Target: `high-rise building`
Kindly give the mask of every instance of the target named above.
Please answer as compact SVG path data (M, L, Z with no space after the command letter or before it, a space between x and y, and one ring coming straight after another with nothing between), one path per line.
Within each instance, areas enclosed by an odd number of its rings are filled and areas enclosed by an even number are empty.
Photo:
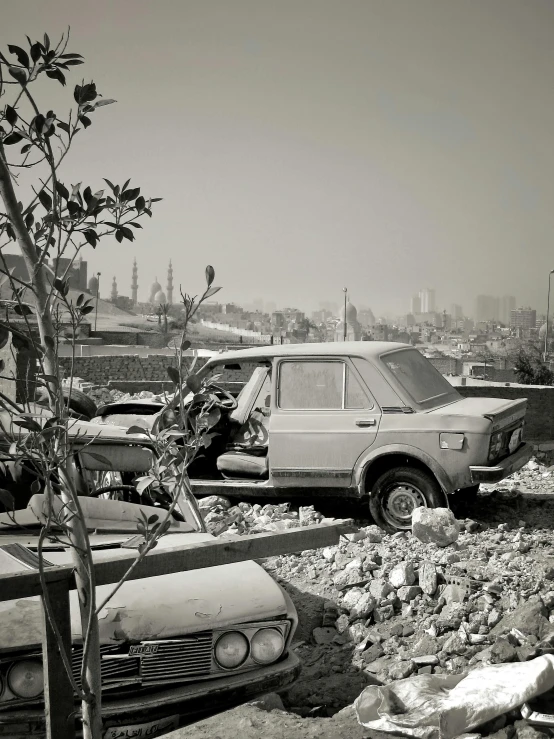
M511 312L516 310L516 300L514 296L510 296L504 295L500 300L500 304L499 319L503 324L509 325L511 320Z
M510 328L532 329L536 329L536 310L529 308L521 308L511 311L510 322Z
M135 257L133 264L132 274L131 291L131 297L132 305L136 306L138 302L138 272L137 263Z
M167 279L167 284L166 295L168 304L172 305L173 301L173 288L174 290L173 281L173 274L172 263L170 259L168 268Z
M430 313L435 312L436 307L435 302L435 289L425 288L419 292L419 297L421 301L421 313Z
M415 295L411 297L410 313L415 314L413 315L418 314L422 312L421 307L421 299L419 295Z
M463 310L461 305L457 304L452 304L451 307L451 316L453 321L457 321L463 317Z
M499 307L500 303L499 298L489 295L478 295L476 299L476 303L475 318L476 322L480 322L495 321L499 320Z

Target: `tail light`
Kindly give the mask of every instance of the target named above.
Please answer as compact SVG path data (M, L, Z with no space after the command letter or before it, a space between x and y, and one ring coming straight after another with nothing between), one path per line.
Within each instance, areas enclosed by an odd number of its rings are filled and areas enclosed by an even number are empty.
M503 432L499 431L491 435L488 457L488 461L492 461L497 458L500 454L502 449L503 436Z

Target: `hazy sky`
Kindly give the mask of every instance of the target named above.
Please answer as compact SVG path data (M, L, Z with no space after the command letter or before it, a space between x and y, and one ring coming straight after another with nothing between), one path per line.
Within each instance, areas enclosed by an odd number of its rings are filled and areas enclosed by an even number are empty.
M214 264L222 299L248 302L257 296L306 309L316 308L320 300L342 301L342 286L348 286L353 303L370 305L376 314L408 311L410 295L425 286L435 287L440 308L458 302L471 312L476 293L514 294L518 302L545 310L548 269L554 268L554 2L550 0L161 0L36 0L1 0L0 43L18 43L47 31L52 38L71 25L70 51L82 52L87 62L70 77L70 87L83 76L96 81L100 93L119 102L94 114L94 125L83 134L61 178L66 182L88 181L100 188L102 176L118 181L130 176L145 194L165 198L134 244L107 244L85 254L91 267L102 272L104 295L115 274L121 294L128 294L133 256L139 261L139 298L146 299L149 285L156 275L164 287L168 259L173 259L175 280L190 291L201 288L205 263ZM64 99L59 84L52 82L57 108Z

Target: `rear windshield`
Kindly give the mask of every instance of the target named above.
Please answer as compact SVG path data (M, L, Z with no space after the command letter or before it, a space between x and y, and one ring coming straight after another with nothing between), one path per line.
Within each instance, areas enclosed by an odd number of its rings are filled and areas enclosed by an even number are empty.
M443 399L448 395L452 396L457 394L456 390L440 373L417 349L412 350L404 350L387 354L381 357L382 360L397 381L417 405L433 405L432 401Z

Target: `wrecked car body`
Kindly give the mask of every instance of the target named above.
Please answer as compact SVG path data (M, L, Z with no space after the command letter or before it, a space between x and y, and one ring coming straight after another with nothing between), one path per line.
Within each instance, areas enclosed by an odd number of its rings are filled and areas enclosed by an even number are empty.
M448 506L448 495L461 490L464 496L475 494L480 483L498 482L522 467L531 458L532 447L523 441L526 399L463 398L418 350L411 346L389 342L341 342L271 346L224 352L210 359L198 372L199 378L220 377L219 385L237 395L237 405L222 420L210 447L190 468L194 494L218 494L237 497L260 496L283 497L325 495L369 498L370 510L377 523L388 531L410 529L413 508L420 506ZM165 410L137 418L147 428L163 428ZM110 407L98 408L98 423L110 422ZM178 409L178 395L169 403L169 412ZM125 403L117 403L120 421L124 417Z
M292 684L299 672L299 661L289 647L298 621L291 599L258 563L247 561L200 570L127 581L99 613L102 668L102 706L104 737L159 736L192 720L195 716L215 713L259 695ZM122 468L132 477L151 469L154 453L144 436L129 435L125 429L83 423L79 428L95 435L92 452L90 446L78 447L84 436L76 437L74 463L84 484L80 500L89 531L93 557L99 560L138 548L143 538L136 533L139 516L160 516L164 507L114 499L113 491L94 498L99 479L111 465L119 476ZM38 597L0 603L0 737L44 736L43 679L41 654L42 608ZM44 494L38 493L12 514L0 513L0 574L14 573L38 568L38 537L46 516ZM213 538L204 528L201 516L193 501L181 494L167 533L159 541L155 550L205 542ZM79 680L82 637L76 591L70 592L73 671ZM69 564L71 553L59 538L43 542L44 567ZM97 602L102 602L114 586L97 587Z

